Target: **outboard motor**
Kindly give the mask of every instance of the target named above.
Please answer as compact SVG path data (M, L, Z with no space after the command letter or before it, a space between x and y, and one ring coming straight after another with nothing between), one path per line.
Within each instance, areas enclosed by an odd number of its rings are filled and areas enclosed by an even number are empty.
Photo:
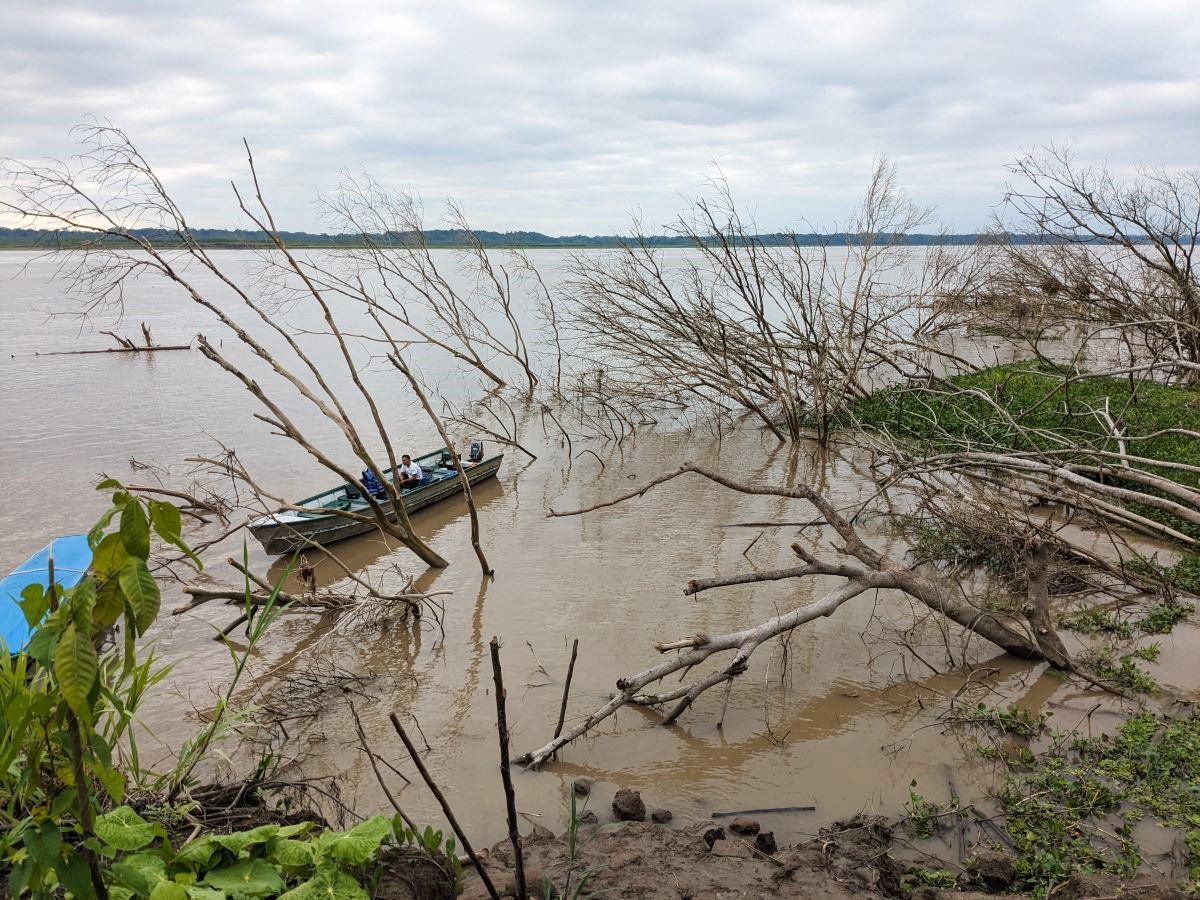
M484 454L484 445L482 440L473 440L470 445L468 455L468 461L474 463L482 461Z

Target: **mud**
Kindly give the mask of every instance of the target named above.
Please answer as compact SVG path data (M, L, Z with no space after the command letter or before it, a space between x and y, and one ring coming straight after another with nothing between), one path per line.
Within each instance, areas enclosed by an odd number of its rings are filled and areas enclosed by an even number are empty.
M586 876L584 896L655 898L662 900L700 900L704 898L813 898L906 897L921 900L976 900L993 896L1026 897L1008 892L1004 885L988 885L986 878L906 846L885 820L877 817L861 817L829 826L808 839L768 855L755 848L754 840L730 834L714 841L705 839L710 829L702 825L676 829L635 822L581 828L573 857L566 838L529 837L524 840L523 852L529 896L542 897L548 883L554 897L570 897ZM1142 876L1127 880L1104 876L1076 876L1056 888L1053 897L1077 900L1121 897L1148 900L1177 900L1189 896L1164 879ZM484 863L501 897L516 897L512 847L505 841L492 848ZM941 889L920 883L919 869L957 869L959 889ZM475 872L469 873L463 900L486 900L489 894Z

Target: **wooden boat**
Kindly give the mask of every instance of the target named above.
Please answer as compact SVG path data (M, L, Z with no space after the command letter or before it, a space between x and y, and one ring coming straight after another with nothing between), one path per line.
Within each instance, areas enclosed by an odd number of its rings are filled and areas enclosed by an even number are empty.
M374 521L358 521L336 514L343 510L371 516L371 509L363 494L363 484L342 484L296 503L302 509L281 511L255 519L247 527L271 555L284 554L309 546L328 544L376 529ZM405 510L410 513L460 493L462 486L448 453L443 448L413 459L422 467L424 477L419 485L402 490L401 497ZM461 462L470 483L474 485L496 475L503 459L503 452L484 457L481 444L477 459ZM392 514L392 504L386 493L376 493L376 497L385 513ZM382 473L390 482L393 470L389 469Z
M20 606L22 592L30 585L39 584L47 591L49 584L49 560L54 559L54 581L64 590L73 587L83 579L91 564L92 552L87 542L87 535L61 536L33 555L0 582L0 637L8 653L17 653L25 648L33 631Z

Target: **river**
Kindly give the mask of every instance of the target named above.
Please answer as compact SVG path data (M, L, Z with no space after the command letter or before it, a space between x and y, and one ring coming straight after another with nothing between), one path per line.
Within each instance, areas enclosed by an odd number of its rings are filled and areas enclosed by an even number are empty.
M656 663L655 641L735 630L821 595L832 580L762 584L684 597L687 579L792 564L796 528L734 527L745 522L796 522L812 517L799 503L732 493L698 479L675 481L631 502L579 517L549 518L547 512L597 503L690 459L753 481L813 480L845 504L874 492L867 459L855 451L780 446L757 432L645 427L623 442L577 443L574 460L534 415L521 435L538 460L509 449L498 479L477 491L484 546L497 576L481 583L463 503L453 500L416 515L414 525L452 564L443 571L424 573L413 555L370 536L345 542L337 553L368 576L394 582L411 573L424 590L446 592L443 624L373 620L348 628L311 616L285 616L257 651L252 688L239 693L240 702L295 711L285 737L269 744L289 778L329 776L342 801L363 815L390 810L358 745L348 701L359 710L371 747L416 781L387 717L415 717L429 748L424 758L475 843L486 844L505 834L488 641L501 638L514 755L543 745L554 730L572 639L580 639L568 724L607 700L617 678ZM986 787L994 771L936 719L963 678L931 672L881 636L881 625L907 621L908 601L885 593L861 598L759 653L733 688L722 720L722 691L706 693L673 727L658 727L653 713L627 707L538 773L515 769L518 808L533 821L561 830L570 780L584 775L597 781L590 803L601 812L618 786L641 789L649 807L669 807L680 822L706 819L716 810L813 805L814 811L761 817L783 842L860 811L901 812L913 780L926 798L945 800L951 778L962 796ZM92 488L102 474L144 483L150 475L129 461L166 466L175 484L188 481L187 456L233 446L247 467L282 496L306 496L332 481L327 472L252 416L259 408L243 387L194 350L153 354L45 355L65 350L112 346L97 330L114 323L65 315L78 307L52 260L12 251L0 255L0 496L0 570L6 571L56 535L87 530L106 503ZM144 708L143 758L165 760L197 728L230 673L229 652L211 636L235 616L229 607L210 604L180 617L165 614L183 602L178 590L167 590L163 615L149 638L173 673ZM178 291L151 278L129 284L120 332L132 335L145 320L161 344L186 343L201 331L242 361L246 355ZM1055 712L1054 725L1073 726L1095 701L1040 669L979 651L980 675L1004 699ZM436 434L388 367L370 359L372 346L361 340L353 348L401 447L423 452L437 445ZM428 384L456 402L478 394L478 378L465 379L425 347L415 355ZM402 806L417 821L441 821L429 792L384 771ZM231 582L224 558L242 554L241 534L205 555L208 574ZM293 329L311 332L320 324L310 311L284 304L276 312ZM551 285L563 276L562 251L530 254ZM217 250L221 265L249 277L257 262L252 254ZM863 531L880 549L903 553L895 533L869 521ZM328 422L297 404L298 420L321 441L335 436ZM280 566L253 543L247 547L254 570L279 574ZM243 772L258 748L223 747ZM219 532L212 525L188 531L192 541ZM1179 674L1196 660L1191 652L1176 656ZM324 564L317 573L324 583L340 576ZM829 553L811 528L802 539ZM337 686L341 676L353 676L349 693ZM196 276L215 295L220 285Z

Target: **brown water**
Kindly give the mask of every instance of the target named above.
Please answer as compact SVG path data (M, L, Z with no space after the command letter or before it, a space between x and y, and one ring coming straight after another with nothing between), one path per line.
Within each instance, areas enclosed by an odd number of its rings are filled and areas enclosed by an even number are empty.
M544 744L554 729L572 638L581 641L567 724L606 701L617 678L655 664L654 641L737 629L824 594L833 580L764 584L684 597L687 579L791 564L795 527L764 529L732 523L805 520L812 510L783 500L734 494L694 477L670 483L637 500L581 517L547 518L546 512L593 504L690 459L756 482L820 482L839 503L866 498L874 489L864 459L848 451L820 457L809 448L780 448L751 431L714 436L667 428L641 430L620 446L596 441L575 445L575 460L533 419L522 435L539 460L509 450L498 480L477 490L484 545L497 577L481 582L462 502L450 501L415 516L415 525L452 564L417 580L426 591L446 591L444 622L375 621L348 627L331 618L285 617L267 638L242 701L316 713L287 723L287 737L273 745L290 777L333 775L343 800L363 815L390 810L358 746L347 700L354 700L374 750L416 779L386 716L415 717L431 748L424 758L475 841L483 845L504 835L488 640L501 637L514 755ZM591 805L605 805L620 785L640 789L650 806L667 806L683 821L743 808L813 805L816 811L762 818L783 839L861 810L900 811L914 778L924 796L945 800L951 778L964 796L985 786L994 773L936 719L962 675L936 675L882 636L886 626L909 624L909 602L883 592L862 598L794 633L787 647L762 647L733 688L721 729L722 691L705 694L675 727L659 727L655 713L626 707L540 772L515 771L519 810L554 829L562 827L569 781L583 774L598 781ZM129 470L129 458L169 465L176 479L187 477L183 457L227 443L272 490L301 497L325 486L330 476L252 418L254 403L239 385L193 351L152 355L34 356L51 350L108 345L108 339L48 313L71 308L51 263L0 253L0 497L0 570L6 571L54 535L85 530L105 505L91 487L101 472L135 481L148 476ZM210 604L182 617L164 617L153 636L159 657L175 665L167 686L145 708L144 756L166 758L196 728L230 673L228 652L210 636L235 616L228 607ZM999 691L989 698L1049 708L1062 728L1081 720L1095 700L1032 667L975 647L981 680ZM194 307L155 281L135 283L128 298L126 333L146 319L161 343L185 342L199 330L219 335ZM401 446L422 451L438 444L430 425L363 345L356 348ZM370 577L396 584L403 573L421 573L414 556L366 536L337 546L338 555ZM1163 680L1181 684L1196 664L1194 636L1169 637ZM406 811L419 821L441 820L428 791L387 774ZM428 355L421 359L428 381L453 399L468 396L475 386ZM334 672L359 676L349 695L336 688L302 698L299 681L312 685ZM206 555L211 576L232 583L222 557L242 554L239 537ZM278 575L281 567L253 544L248 550L255 570ZM919 635L924 657L944 669L937 634ZM534 254L551 281L562 271L560 254ZM868 522L864 529L879 549L903 550ZM218 256L233 269L251 270L254 259L229 252ZM324 440L333 430L301 409L296 414ZM300 310L280 311L298 329L314 325ZM829 555L828 541L811 529L802 539ZM318 566L323 584L340 578L336 567ZM225 746L243 771L250 754Z

